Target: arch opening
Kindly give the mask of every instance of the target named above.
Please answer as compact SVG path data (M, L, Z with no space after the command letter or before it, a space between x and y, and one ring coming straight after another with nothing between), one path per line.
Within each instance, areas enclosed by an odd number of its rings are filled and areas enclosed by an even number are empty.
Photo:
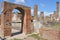
M12 10L12 36L19 34L23 32L23 26L24 14L24 10L21 8L18 7Z

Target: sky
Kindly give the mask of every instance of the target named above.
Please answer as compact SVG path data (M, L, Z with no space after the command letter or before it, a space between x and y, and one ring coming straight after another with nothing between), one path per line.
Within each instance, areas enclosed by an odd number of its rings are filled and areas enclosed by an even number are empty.
M45 15L46 16L52 14L54 10L55 12L56 8L56 1L59 1L59 8L60 6L60 0L0 0L0 4L4 1L5 1L18 4L21 5L19 4L31 7L31 12L33 16L34 6L35 5L39 6L38 7L38 15L40 15L40 12L43 11ZM59 10L60 12L60 7Z

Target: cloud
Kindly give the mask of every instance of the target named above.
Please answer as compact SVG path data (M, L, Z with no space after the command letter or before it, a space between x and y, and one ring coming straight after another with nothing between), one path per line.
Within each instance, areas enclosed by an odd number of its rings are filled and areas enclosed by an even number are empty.
M53 12L44 12L44 16L50 16L48 15L53 14Z
M44 16L51 16L49 15L54 13L52 12L44 12ZM34 16L34 11L35 10L31 9L31 15ZM38 16L39 18L40 16L40 12L39 10L37 14ZM59 14L60 14L60 13L59 12Z
M38 17L40 17L40 11L38 11Z
M40 3L41 8L42 7L44 7L46 6L42 3Z
M25 3L25 0L13 0L14 2L15 3L20 4L21 3ZM9 0L3 0L6 1L11 1Z
M25 3L25 0L15 0L14 3Z
M2 0L5 1L10 1L8 0Z
M34 16L34 11L35 10L31 9L31 15Z
M51 16L49 15L55 13L53 12L44 12L44 16ZM59 13L59 19L60 17L60 11Z

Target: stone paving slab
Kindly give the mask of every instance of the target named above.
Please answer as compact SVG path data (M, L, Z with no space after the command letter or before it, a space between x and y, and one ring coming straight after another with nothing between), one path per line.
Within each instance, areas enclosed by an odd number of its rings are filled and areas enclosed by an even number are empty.
M23 39L27 37L27 35L23 34L19 34L11 37L8 37L7 40L14 39L15 38L19 39Z
M32 37L28 37L23 40L38 40Z

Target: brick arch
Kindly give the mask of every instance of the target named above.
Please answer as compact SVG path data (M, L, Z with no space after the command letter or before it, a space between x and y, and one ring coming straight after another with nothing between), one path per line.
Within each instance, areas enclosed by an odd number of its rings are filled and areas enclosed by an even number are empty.
M21 30L20 28L21 31L20 32L12 33L12 36L16 34L18 34L23 33L23 29L24 17L25 13L24 9L23 9L20 7L18 7L14 8L18 10L22 13L18 14L19 16L21 14L22 15L21 24ZM13 7L12 11L11 11L13 15L13 12L12 12L14 9Z
M27 34L31 33L31 24L30 26L31 22L31 8L26 6L15 4L7 2L3 2L3 8L2 17L1 21L2 19L1 23L2 21L1 25L2 24L3 35L6 36L11 36L11 32L12 26L11 28L12 15L12 11L13 9L17 9L21 11L21 12L25 11L24 12L24 14L23 13L21 14L23 15L24 15L24 16L23 21L23 33ZM7 23L7 21L8 21L8 22ZM8 33L7 34L7 32L8 32Z

